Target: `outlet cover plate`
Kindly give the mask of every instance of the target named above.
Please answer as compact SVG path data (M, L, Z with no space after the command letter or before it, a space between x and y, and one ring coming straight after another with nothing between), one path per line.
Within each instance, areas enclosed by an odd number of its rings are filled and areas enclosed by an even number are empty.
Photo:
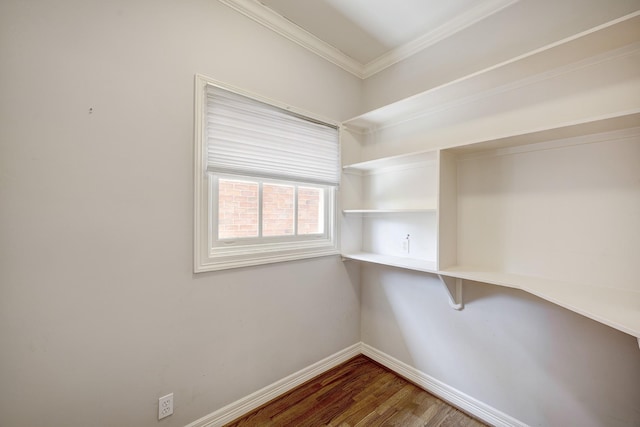
M162 419L173 414L173 392L167 395L159 398L158 415L158 419Z

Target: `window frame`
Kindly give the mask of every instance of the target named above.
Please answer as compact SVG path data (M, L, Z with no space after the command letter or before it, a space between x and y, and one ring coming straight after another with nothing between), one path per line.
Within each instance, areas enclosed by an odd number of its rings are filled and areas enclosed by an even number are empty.
M239 89L197 74L195 80L194 136L195 142L194 159L194 273L273 263L339 254L337 210L338 186L325 185L299 180L284 180L245 175L237 175L228 173L207 171L206 90L208 86L212 85L267 104L290 111L297 115L334 126L338 129L338 153L340 149L340 129L339 125L295 108ZM254 238L235 238L233 244L227 244L217 239L217 224L213 224L217 217L218 201L216 180L222 177L265 183L292 184L298 187L322 188L324 192L324 221L325 229L323 234L308 234L292 236L273 236ZM294 221L298 221L298 211L294 208Z
M334 187L326 185L298 181L273 179L223 173L209 173L209 187L211 204L210 208L209 243L209 248L221 248L233 246L266 244L293 241L302 241L306 240L313 241L330 238L330 234L327 226L330 222L330 214L329 209L326 205L333 197ZM258 184L258 237L219 238L218 220L220 216L219 207L219 185L219 180L231 180ZM265 185L280 185L294 187L294 207L293 212L294 234L290 235L278 235L270 236L260 235L263 231L263 216L264 208L263 187ZM311 188L319 190L323 196L322 222L324 230L319 233L298 234L299 218L299 190L301 188Z

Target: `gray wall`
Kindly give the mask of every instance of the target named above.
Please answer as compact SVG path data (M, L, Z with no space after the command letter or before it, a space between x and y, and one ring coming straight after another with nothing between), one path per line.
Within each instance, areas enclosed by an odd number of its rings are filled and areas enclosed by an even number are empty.
M167 426L182 426L361 340L508 414L534 426L640 425L640 354L634 338L518 291L478 284L465 284L466 308L461 312L450 310L442 287L427 275L364 266L361 310L358 265L333 257L196 275L192 273L193 75L199 73L340 121L360 113L361 105L378 106L429 87L425 75L404 73L425 58L419 57L384 72L365 83L213 0L64 1L4 0L0 5L0 386L0 426L156 426L157 397L175 392L175 414L160 423Z
M174 392L176 413L161 424L180 427L359 341L359 282L357 266L343 265L338 256L200 275L192 274L193 156L193 77L198 72L336 120L357 114L361 81L214 0L164 1L4 1L0 2L0 366L0 426L157 426L157 397Z
M627 427L640 425L640 350L635 338L518 290L465 281L463 311L451 310L441 283L431 275L369 265L362 267L361 322L363 342L531 426ZM638 51L624 59L607 61L467 103L380 130L362 150L366 159L491 137L637 109L640 90ZM370 108L419 92L433 86L500 61L534 48L528 39L509 37L515 24L549 35L547 43L640 9L638 0L611 1L569 0L554 3L561 9L556 9L546 2L521 1L485 21L364 81L364 103ZM562 260L567 271L576 265L582 269L573 275L588 283L594 282L613 288L638 288L628 262L622 261L626 268L608 269L606 256L589 263L583 256L594 249L585 248ZM639 232L633 223L609 221L589 235L575 236L570 245L587 238L588 244L606 246L595 237L599 231L613 229L612 235L631 236ZM468 52L451 48L470 45L472 39L504 32L495 42L504 48L491 51L485 44ZM478 239L470 245L494 261L497 245ZM637 253L616 244L613 260L625 260ZM575 14L562 13L550 14L548 21L535 23L546 6L547 10L574 9ZM558 248L549 246L545 256L519 260L538 264ZM518 10L530 13L532 21L512 19ZM557 217L563 208L543 207ZM488 233L493 222L475 227ZM576 209L575 214L587 218L591 213ZM480 211L469 209L467 221ZM518 259L512 251L503 256ZM520 230L508 236L514 241ZM477 215L477 224L487 218ZM614 161L612 168L625 167ZM509 188L519 185L509 180ZM533 224L528 232L535 233Z
M450 309L444 287L435 276L370 265L362 269L362 340L371 346L531 426L627 427L640 425L640 352L636 340L630 336L518 290L466 281L463 288L465 307L460 311Z

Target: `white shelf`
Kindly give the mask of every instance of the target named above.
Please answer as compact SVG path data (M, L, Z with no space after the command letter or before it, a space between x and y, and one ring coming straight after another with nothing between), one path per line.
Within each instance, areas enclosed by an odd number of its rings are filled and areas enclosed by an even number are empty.
M466 154L484 151L518 147L556 140L574 138L589 135L610 132L618 130L640 127L640 110L631 110L603 117L597 117L577 122L571 122L560 126L538 129L534 129L515 134L508 135L486 140L470 141L452 146L444 147L457 154Z
M483 151L517 147L555 140L572 138L630 128L640 127L640 110L618 112L620 113L603 117L591 118L583 121L567 123L561 126L523 131L515 134L503 135L497 138L468 141L440 148L459 154L468 154ZM370 171L395 167L416 163L424 163L428 161L435 161L437 157L437 151L429 150L382 158L343 166L344 170Z
M439 274L446 276L496 285L519 289L601 323L636 337L640 339L640 292L628 290L589 286L495 271L486 271L459 266L440 271Z
M416 213L427 213L436 212L436 208L422 208L420 209L347 209L343 210L343 214L393 214Z
M343 258L360 261L377 264L430 273L436 273L436 261L431 261L400 257L361 252L358 253L342 254Z
M359 182L365 197L346 195L343 206L425 206L433 195L406 198L396 197L395 191L416 190L405 182L424 184L431 182L438 186L437 209L345 209L343 219L349 231L359 226L363 229L354 241L355 250L379 250L402 234L399 229L388 231L388 224L406 226L408 222L417 230L423 230L417 220L432 218L427 215L375 218L359 220L355 215L439 212L436 233L419 239L437 238L429 257L436 253L441 265L457 264L461 251L473 254L459 259L484 260L484 255L471 238L461 239L458 233L461 221L465 231L482 231L481 237L491 232L476 217L478 204L463 191L478 190L472 183L475 176L489 181L484 185L493 190L510 181L480 166L494 156L528 161L531 166L544 157L553 163L568 158L549 154L552 148L572 148L574 154L587 147L592 150L597 143L636 134L640 124L640 108L637 103L622 103L618 109L602 109L612 113L548 126L524 128L516 132L495 130L493 134L432 143L427 150L344 165L347 181L358 195ZM524 87L540 78L541 69L551 73L565 73L631 52L636 54L640 45L640 10L608 23L496 65L429 89L421 93L356 117L342 124L359 135L353 139L368 139L382 128L418 119L424 115L509 89ZM495 271L479 270L464 265L437 271L437 262L363 252L343 254L343 258L519 289L635 337L640 341L640 291L600 287L598 282L573 283ZM420 170L412 165L425 165L430 172L432 164L435 175L392 184L386 172L409 173ZM606 272L616 279L611 283L627 283L631 276L626 264L616 270L598 270L599 278ZM527 180L509 187L518 198L527 188L526 182L534 182L531 174L522 173ZM631 213L638 204L627 196L627 204L612 202L612 210L632 206ZM637 151L631 151L623 170L632 170ZM633 181L619 177L611 181L627 188ZM580 260L569 259L565 271L572 267L581 268ZM622 216L602 213L602 217L613 222ZM518 219L520 230L529 225L521 214ZM487 215L500 208L494 204L486 208ZM503 200L514 201L505 190ZM632 251L620 249L622 254L635 253L636 245ZM618 227L628 226L628 215ZM610 161L607 167L611 169L620 162ZM529 232L532 241L539 241L538 237ZM599 175L585 172L587 179ZM563 225L561 221L550 225L557 228ZM379 132L387 138L395 133ZM572 218L565 209L563 218ZM395 203L396 199L409 202ZM578 206L586 205L579 199ZM573 172L572 164L566 168Z
M356 253L352 254L342 254L343 258L436 274L444 276L518 289L527 292L540 298L640 339L640 292L628 290L579 285L571 283L495 271L482 270L459 266L437 271L435 262L367 253Z
M443 108L447 104L470 98L482 93L518 83L525 84L542 66L546 69L558 69L608 53L637 41L637 28L640 28L640 11L638 11L568 38L529 52L509 60L429 89L421 93L355 117L343 123L347 128L353 128L359 131L368 131L413 119L437 108Z
M412 153L388 157L352 164L343 166L343 170L347 171L351 170L360 171L369 171L392 168L421 163L429 163L437 161L437 151L431 150Z

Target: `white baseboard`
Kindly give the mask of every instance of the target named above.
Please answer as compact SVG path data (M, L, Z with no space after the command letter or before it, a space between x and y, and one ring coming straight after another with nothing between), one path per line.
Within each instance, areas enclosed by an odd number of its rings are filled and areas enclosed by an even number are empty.
M424 389L439 398L467 413L490 425L498 427L528 427L526 424L436 379L362 342L361 347L362 354L377 362Z
M269 385L254 393L228 405L193 422L184 427L219 427L232 421L291 390L300 385L354 357L361 354L362 343L357 343L289 376Z
M439 398L490 425L498 427L529 427L524 423L410 366L366 344L360 342L334 354L314 364L222 408L191 423L184 427L220 427L244 415L291 390L307 381L360 354L364 355L375 361L424 389Z

